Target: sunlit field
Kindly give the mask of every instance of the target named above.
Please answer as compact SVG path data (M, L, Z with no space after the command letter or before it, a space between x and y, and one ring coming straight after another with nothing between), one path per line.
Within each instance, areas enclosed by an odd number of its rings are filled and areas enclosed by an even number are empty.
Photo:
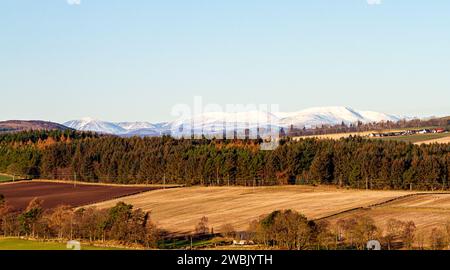
M29 240L14 238L0 238L0 250L68 250L65 243L55 242L48 242ZM117 248L105 247L91 246L82 244L81 247L82 250L121 250Z

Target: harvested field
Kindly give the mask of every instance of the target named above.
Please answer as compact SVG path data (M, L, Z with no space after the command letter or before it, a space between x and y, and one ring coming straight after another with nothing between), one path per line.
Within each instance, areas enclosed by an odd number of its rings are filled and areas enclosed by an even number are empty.
M209 219L209 225L219 232L221 226L228 223L233 225L238 230L245 230L251 221L274 210L287 209L294 209L304 214L311 219L319 218L354 208L367 206L383 202L409 194L408 192L398 191L372 191L346 190L329 187L283 186L273 187L245 188L241 187L195 187L153 191L97 204L101 208L110 207L121 201L132 204L137 208L152 212L152 219L162 228L175 233L184 233L193 231L200 218L206 215Z
M384 229L388 220L391 219L396 219L404 221L412 221L416 224L417 230L427 234L431 232L432 228L437 227L443 230L443 226L450 220L450 193L448 194L423 194L397 200L390 203L368 209L364 209L338 215L328 219L332 224L340 219L347 218L358 215L366 215L372 217L380 228Z
M338 140L343 138L347 138L351 136L357 136L366 137L370 139L379 140L392 141L396 141L417 144L450 143L450 134L446 133L428 134L420 134L400 136L383 137L379 138L379 137L370 138L369 135L372 133L395 132L403 131L408 129L402 130L392 130L378 131L362 132L346 133L330 134L311 136L294 137L293 139L297 140L309 138L325 139Z
M448 133L446 137L430 140L419 142L415 144L431 144L436 143L445 144L450 143L450 136Z
M410 143L417 144L421 144L430 141L435 141L449 136L448 134L444 133L439 133L433 134L435 133L432 133L428 134L418 134L401 136L397 136L378 138L373 138L376 139L388 141L396 141Z
M22 181L24 182L10 183L0 185L0 194L3 194L11 205L18 209L24 209L31 200L36 197L40 199L44 200L43 207L47 209L55 207L62 204L69 205L76 207L130 195L152 190L157 189L152 187L126 187L118 186L96 185L91 185L77 184L75 187L73 184L52 182L46 182Z
M347 138L351 136L354 136L367 137L372 133L376 132L374 131L368 131L366 132L355 132L343 133L329 134L319 135L303 136L293 137L294 140L307 139L314 138L321 139L325 139L338 140L343 138Z

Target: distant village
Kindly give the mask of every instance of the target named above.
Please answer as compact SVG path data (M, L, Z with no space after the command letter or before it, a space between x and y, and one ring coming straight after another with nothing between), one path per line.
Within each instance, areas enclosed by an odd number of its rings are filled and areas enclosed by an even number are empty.
M434 128L432 129L426 129L412 130L398 131L394 132L374 133L369 134L369 137L373 138L378 137L387 137L402 136L406 136L420 134L429 134L444 133L448 133L448 131L444 128Z

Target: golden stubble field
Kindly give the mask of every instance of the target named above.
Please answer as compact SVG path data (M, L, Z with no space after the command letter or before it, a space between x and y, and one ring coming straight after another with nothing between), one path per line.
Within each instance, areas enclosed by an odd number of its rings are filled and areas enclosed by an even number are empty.
M320 139L325 139L338 140L343 138L347 138L351 136L353 136L368 137L371 133L375 133L375 131L369 131L365 132L355 132L345 133L327 134L321 135L301 136L295 137L292 139L296 140L307 139L313 138Z
M206 216L209 220L209 224L216 232L220 231L220 227L225 224L232 224L236 230L246 230L251 221L274 210L287 209L294 209L304 214L311 219L321 218L344 211L360 207L366 207L410 194L409 192L399 191L368 191L339 189L331 187L283 186L275 187L259 187L255 188L233 187L195 187L158 190L96 204L94 205L100 208L112 207L120 200L147 211L151 211L152 218L159 227L174 233L185 233L192 232L201 217Z
M391 219L396 219L404 221L414 221L418 231L427 234L429 234L433 228L438 228L442 230L445 224L450 221L450 194L428 194L423 194L406 198L402 198L386 204L368 209L359 210L347 213L344 213L328 219L333 225L338 219L348 218L357 215L364 215L372 217L375 221L378 227L384 229L388 220Z
M447 137L431 140L415 143L418 144L434 144L432 143L446 144L450 143L450 135Z
M441 134L420 134L405 136L396 136L380 138L370 138L377 140L388 140L399 141L409 143L413 143L417 145L426 144L431 144L435 143L444 144L450 143L450 133L443 133L445 134L439 133ZM358 136L368 138L371 133L395 132L399 132L404 130L385 130L381 131L357 132L349 133L327 134L323 135L307 136L295 137L292 139L297 140L312 138L323 140L329 139L332 140L338 140L352 136Z

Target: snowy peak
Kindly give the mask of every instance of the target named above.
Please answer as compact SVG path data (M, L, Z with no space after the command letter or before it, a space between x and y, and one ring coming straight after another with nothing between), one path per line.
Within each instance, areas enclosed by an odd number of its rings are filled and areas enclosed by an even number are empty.
M361 111L360 113L366 121L367 122L374 122L391 121L395 122L399 121L403 119L402 117L393 115L389 115L377 112L369 111Z
M116 123L116 125L126 130L131 130L146 129L155 128L155 125L152 124L148 122L118 122L120 123Z
M250 111L246 112L210 112L193 116L194 117L179 119L171 123L171 127L176 127L182 125L190 127L198 128L208 126L220 126L234 124L245 127L248 126L261 126L266 124L273 123L278 121L278 117L273 114L267 112L261 111Z
M142 133L142 136L160 136L163 130L167 129L165 127L166 123L154 124L147 122L121 122L117 123L98 120L90 117L86 117L79 120L75 120L69 121L63 124L68 127L81 131L91 131L106 134L120 135L127 136L140 136Z
M366 111L358 111L348 107L318 107L304 110L295 113L291 113L286 117L281 120L283 126L288 126L292 125L300 127L314 127L324 125L337 125L342 123L349 124L359 122L368 123L372 122L395 121L399 121L401 118L394 116L376 112Z
M190 117L181 118L169 123L159 123L155 124L147 122L120 122L116 123L103 121L87 117L80 120L75 120L64 123L65 126L78 130L84 131L88 131L125 136L160 136L166 134L177 136L181 134L188 134L205 135L218 134L224 131L243 130L248 129L253 130L263 128L270 130L273 128L287 128L292 125L297 128L310 128L319 127L325 125L338 125L342 123L349 124L360 122L364 123L381 122L391 121L396 122L403 118L378 112L356 110L348 107L317 107L295 112L274 112L274 113L263 111L227 112L208 112Z
M210 112L201 114L186 118L179 119L170 123L170 134L175 137L186 136L191 136L191 132L195 135L222 135L225 131L228 135L234 131L252 130L254 132L259 129L279 128L279 118L275 115L271 113L263 111L247 111L243 112Z
M83 118L80 120L74 120L64 123L65 126L78 130L83 131L91 131L100 133L115 134L119 134L124 133L127 131L125 129L113 123L94 119L93 118L85 117L87 118Z

